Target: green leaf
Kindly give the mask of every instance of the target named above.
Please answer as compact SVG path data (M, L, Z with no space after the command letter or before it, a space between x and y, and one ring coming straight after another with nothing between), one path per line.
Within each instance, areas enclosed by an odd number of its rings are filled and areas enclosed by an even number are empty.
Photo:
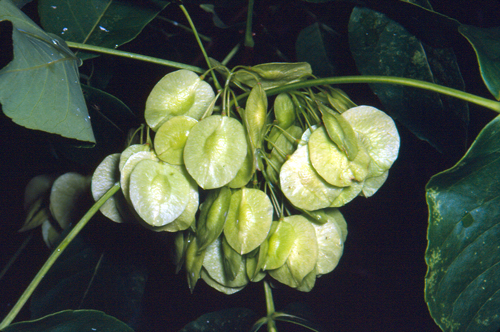
M71 243L45 276L33 294L30 305L31 318L36 319L69 308L81 308L101 310L129 324L137 324L141 313L141 303L145 288L148 273L142 256L136 253L125 253L122 249L109 249L102 254L92 246L83 241L81 236L77 236ZM90 329L68 328L57 331L90 331ZM110 246L117 247L116 243Z
M399 24L389 19L384 15L365 8L355 8L351 16L349 26L349 38L350 48L359 71L364 75L376 75L406 77L427 81L463 90L464 84L453 52L449 49L435 49L423 44ZM441 96L436 93L401 86L382 84L371 84L371 88L377 95L388 111L416 135L420 138L427 141L440 151L458 152L463 153L465 145L469 115L467 103L446 97ZM442 130L442 123L446 123L449 130Z
M295 45L298 61L310 63L313 72L316 76L323 77L328 77L335 76L336 72L335 53L335 44L336 40L334 36L334 31L329 27L324 24L317 22L303 29L299 34Z
M4 113L16 123L30 129L40 130L61 135L65 137L91 142L95 141L79 81L77 68L78 60L67 47L62 40L49 35L42 30L8 0L2 0L0 4L0 21L9 21L13 24L12 36L14 51L14 59L6 66L0 70L0 99Z
M92 120L92 126L95 137L95 143L77 142L64 139L59 137L55 137L51 140L54 145L55 150L66 158L82 165L87 165L91 162L96 162L115 152L123 150L123 143L127 138L128 130L138 122L134 113L120 100L114 96L103 91L84 84L81 84L89 114Z
M479 63L481 75L484 82L490 92L498 100L500 100L500 27L488 28L481 28L465 25L461 25L458 30L470 43L474 49Z
M500 247L498 242L500 232L500 117L497 117L485 127L467 153L458 164L450 169L432 177L426 187L429 210L428 245L425 257L428 267L426 278L425 298L432 316L438 325L445 331L497 331L500 327L500 317L497 312L500 305Z
M49 32L56 34L65 40L110 48L116 48L134 39L151 20L168 5L169 1L158 0L134 1L94 0L90 3L83 1L61 0L39 0L39 13L42 26ZM85 59L90 55L80 56Z
M103 312L94 310L65 310L42 318L37 320L15 323L2 330L8 332L48 332L71 331L89 331L112 332L133 332L133 330L126 324L111 316L107 315Z
M200 332L223 331L230 332L249 331L253 323L258 317L256 313L249 309L243 308L231 308L215 312L208 313L201 316L199 318L185 326L180 332Z

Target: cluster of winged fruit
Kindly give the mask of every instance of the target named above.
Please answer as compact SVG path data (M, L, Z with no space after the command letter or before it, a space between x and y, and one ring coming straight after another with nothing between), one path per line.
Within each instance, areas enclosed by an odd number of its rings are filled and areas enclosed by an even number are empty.
M393 120L383 112L368 106L357 106L340 90L327 86L281 93L274 98L272 108L267 106L274 89L313 77L308 63L272 63L249 67L240 67L230 70L216 63L216 68L226 81L225 87L216 95L210 85L192 71L182 70L170 73L157 83L146 102L145 119L155 138L144 144L132 144L121 153L108 156L95 171L92 181L93 197L98 200L117 180L121 185L121 192L106 203L100 211L116 222L135 220L153 230L175 232L175 262L178 268L185 267L191 291L200 278L219 291L229 294L239 291L251 281L260 281L268 274L279 282L302 291L311 291L318 276L331 272L339 262L347 232L346 222L337 208L360 195L368 197L374 194L385 181L399 150L399 137Z

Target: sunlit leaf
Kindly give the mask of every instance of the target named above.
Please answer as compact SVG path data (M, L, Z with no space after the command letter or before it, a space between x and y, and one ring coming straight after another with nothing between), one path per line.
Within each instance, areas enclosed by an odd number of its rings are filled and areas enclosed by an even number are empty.
M168 5L169 1L158 0L136 1L94 0L89 3L85 1L59 0L40 0L38 6L41 23L45 30L55 34L68 41L77 42L109 48L115 48L134 39L151 20ZM82 58L89 57L85 54Z
M14 59L6 66L0 70L0 100L4 113L16 123L31 129L40 130L61 135L65 137L91 142L95 141L88 113L80 86L77 68L78 60L62 41L53 36L48 35L18 9L8 0L0 1L0 21L9 21L13 24L12 36L14 51Z
M500 119L498 116L483 129L470 149L460 162L450 169L432 177L426 187L429 210L428 245L425 257L428 268L426 277L425 298L432 316L438 325L445 331L497 331L500 327L500 317L497 312L500 305L500 247L498 243L500 231Z

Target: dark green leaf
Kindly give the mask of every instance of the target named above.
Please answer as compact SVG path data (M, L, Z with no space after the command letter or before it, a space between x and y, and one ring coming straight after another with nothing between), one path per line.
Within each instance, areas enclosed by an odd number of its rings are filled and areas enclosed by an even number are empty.
M70 138L86 141L95 142L89 118L80 86L77 68L78 60L67 47L62 40L49 35L42 30L8 0L2 0L0 4L0 21L9 21L13 24L12 37L14 48L14 60L0 70L0 99L4 113L16 123L28 128L57 134Z
M188 324L181 330L178 332L212 332L216 331L233 332L248 332L257 318L257 315L252 310L244 308L231 308L202 315L196 320Z
M100 311L92 310L66 310L50 315L46 316L38 320L21 322L13 324L4 329L5 332L55 332L78 331L120 332L133 332L133 330L121 321Z
M497 100L500 100L500 27L490 28L481 28L465 25L461 25L459 28L459 32L468 39L475 51L479 64L482 78L490 92Z
M393 20L404 26L413 34L426 43L436 47L450 47L457 43L463 42L463 39L457 30L460 23L456 20L441 14L432 10L427 0L386 0L382 1L378 0L304 0L310 2L315 2L319 3L326 2L344 2L353 3L354 5L363 6L385 14Z
M159 0L136 1L130 0L95 0L91 2L66 0L39 0L39 12L41 23L45 30L53 33L68 41L76 42L111 48L116 48L134 39L151 20L168 5L169 1ZM89 56L84 54L81 58L86 58Z
M68 247L44 278L33 294L30 307L31 317L35 319L69 308L81 308L102 310L125 322L132 324L137 323L141 310L140 305L147 277L147 271L140 261L141 258L122 255L122 261L118 261L112 254L101 254L77 237ZM82 331L82 329L68 329L64 331Z
M333 29L323 24L317 22L307 27L300 32L295 45L296 48L297 60L303 62L307 62L311 65L314 75L321 77L328 77L335 76L336 72L335 53L336 46L335 44L336 40Z
M450 169L432 177L426 187L429 210L428 245L425 257L428 267L426 281L425 298L433 318L444 331L497 331L500 327L500 317L498 309L500 305L500 248L498 240L500 236L500 117L497 117L484 128L470 149L460 162Z
M16 323L8 326L2 331L9 332L54 332L77 331L121 332L133 332L133 330L124 323L113 317L105 314L104 312L95 310L65 310L36 320Z
M349 25L349 39L350 47L358 69L364 75L376 75L405 77L427 81L452 87L461 90L465 88L453 51L448 49L435 49L424 45L401 26L380 13L364 8L354 8ZM464 102L442 97L436 93L401 86L381 84L373 84L371 87L389 112L420 138L427 141L440 151L457 152L463 153L467 134L468 114L468 105Z

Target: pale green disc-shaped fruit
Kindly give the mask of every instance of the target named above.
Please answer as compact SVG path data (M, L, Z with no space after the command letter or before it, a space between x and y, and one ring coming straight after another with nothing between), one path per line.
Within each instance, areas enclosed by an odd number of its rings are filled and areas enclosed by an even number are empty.
M380 176L392 166L398 155L400 143L400 138L393 119L385 113L371 106L360 106L349 109L341 115L350 123L352 127L359 135L365 145L374 165L370 167L370 177Z
M293 276L289 265L288 265L287 262L277 269L273 270L269 270L267 271L270 276L281 283L293 288L297 288L300 284L297 282Z
M204 119L196 124L191 130L184 149L184 160L186 168L190 175L195 179L199 186L205 189L212 189L221 187L229 183L236 175L244 162L247 151L247 145L245 131L241 123L236 119L218 115L214 115Z
M145 118L149 127L156 131L160 128L161 124L166 121L175 116L184 115L189 116L197 120L201 118L211 103L215 96L213 89L207 82L201 80L196 73L186 70L179 70L168 74L161 79L155 86L148 97L146 102L145 113Z
M310 127L312 128L307 128L302 134L300 142L298 144L297 148L308 145L307 144L312 133L313 132L319 127L316 125L314 125Z
M61 237L60 233L54 228L48 219L41 224L41 229L42 237L48 248L53 249L51 248L55 248L60 241L60 237Z
M284 265L277 269L268 271L271 276L280 282L295 288L301 284L304 277L312 271L316 265L318 258L318 242L315 229L311 222L303 216L299 215L292 215L294 216L285 217L284 221L292 225L297 236L294 243L291 251Z
M69 225L77 223L86 211L82 210L82 205L86 203L88 198L88 192L90 188L91 178L74 172L70 172L62 175L55 180L52 186L50 196L50 210L53 217L59 224L62 229L66 229Z
M218 291L227 295L230 295L235 293L243 289L246 286L238 287L227 287L222 285L216 281L212 278L210 276L207 272L206 269L202 268L201 273L201 277L207 284L208 285Z
M335 222L333 218L327 218L329 219L327 223L321 225L313 222L311 224L315 229L318 246L318 257L316 265L316 271L318 275L330 273L337 266L343 252L343 248L342 231L339 225Z
M49 175L44 173L43 175L39 175L32 178L26 186L24 196L24 211L27 212L30 210L31 206L41 199L44 200L44 198L49 196L52 185L57 177L57 175L53 174Z
M338 226L341 232L342 237L341 238L342 242L345 243L348 232L347 228L347 224L343 216L337 208L328 208L323 210L322 210L329 220L333 220Z
M194 180L190 177L185 168L179 169L184 176L188 179L189 185L189 201L186 207L179 217L172 222L160 228L161 231L174 232L185 230L191 226L195 222L199 204L199 197L198 186Z
M334 186L326 182L315 170L310 163L308 150L308 146L302 146L295 151L291 156L283 165L280 172L280 180L281 190L290 202L298 208L311 211L324 208L329 207L336 198L343 192L341 187Z
M120 177L120 181L122 192L127 201L130 202L130 192L129 188L130 184L130 178L131 174L135 167L139 162L143 160L147 160L158 161L156 154L152 151L143 151L137 152L131 155L126 161L123 167L120 171L121 173Z
M363 186L362 192L361 194L366 197L370 197L374 195L378 190L385 182L388 176L389 171L385 171L383 174L375 177L371 177L365 180Z
M286 261L291 251L295 241L298 235L296 234L294 229L292 225L283 220L284 221L273 222L272 233L268 240L268 250L264 266L263 267L264 270L269 270L276 269L282 266Z
M314 268L310 273L305 276L300 285L298 285L296 289L303 292L309 292L314 288L316 279L317 279L317 275L316 268Z
M146 159L139 162L133 170L130 176L130 198L134 208L142 219L147 223L155 227L163 226L175 220L185 209L189 201L189 183L185 176L175 168L170 165L163 163Z
M361 182L353 182L350 186L346 187L343 187L342 190L341 194L336 198L335 199L330 206L331 207L340 207L345 205L351 201L355 198L361 193L364 186L365 181Z
M113 187L116 182L120 181L119 163L120 159L120 153L116 153L108 156L101 162L94 172L92 177L91 188L92 195L95 201L99 200L107 191ZM120 223L127 221L130 219L123 216L121 211L126 211L126 205L127 203L121 191L119 191L105 202L101 207L100 210L103 215L115 222Z
M273 209L272 204L268 196L262 191L258 189L242 188L232 194L230 207L224 228L224 234L228 242L232 248L242 255L248 253L261 245L268 235L271 226L273 214Z
M236 175L228 184L229 187L235 189L243 187L248 183L254 174L256 169L256 164L253 152L252 153L250 144L248 144L247 149L247 154L241 167L238 171Z
M241 259L237 270L233 279L228 278L224 269L224 256L222 248L222 238L218 237L211 245L206 248L203 266L211 277L220 284L226 287L236 288L245 286L249 281L246 272L246 267L245 260Z
M311 135L308 143L310 160L314 168L323 179L334 186L343 187L350 186L355 181L359 182L364 180L369 174L369 166L371 159L368 153L363 147L363 143L358 144L358 151L355 159L351 162L346 156L329 137L324 127L319 127Z
M151 152L151 149L152 150L150 146L146 144L135 144L128 146L121 154L119 160L119 168L120 172L121 172L125 164L130 157L134 154L138 152Z
M48 220L50 216L50 210L46 203L47 198L49 197L52 186L58 175L53 174L51 175L45 174L34 177L30 180L25 189L24 202L24 210L26 213L26 217L23 227L17 232L23 232L37 227L43 224L45 220Z
M188 136L191 129L198 121L188 116L176 116L162 124L155 135L154 144L155 151L159 159L173 165L184 165L183 156L183 151Z

